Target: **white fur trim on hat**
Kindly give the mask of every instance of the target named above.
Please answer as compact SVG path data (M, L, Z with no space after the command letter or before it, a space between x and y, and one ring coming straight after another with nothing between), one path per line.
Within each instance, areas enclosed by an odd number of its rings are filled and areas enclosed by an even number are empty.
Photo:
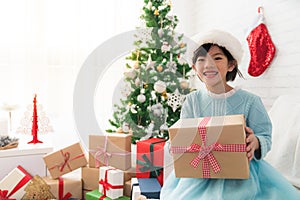
M241 44L238 39L229 33L224 31L218 30L212 30L202 35L198 35L192 38L196 38L194 39L197 43L200 46L206 43L211 43L216 44L220 46L225 47L232 55L237 61L239 63L240 63L243 56L243 49Z

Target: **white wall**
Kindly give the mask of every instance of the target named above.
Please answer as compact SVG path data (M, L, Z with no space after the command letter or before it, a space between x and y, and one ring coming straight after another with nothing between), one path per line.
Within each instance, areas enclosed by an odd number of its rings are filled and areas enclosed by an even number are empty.
M277 97L284 94L294 94L300 92L300 29L300 1L296 0L274 0L270 1L264 0L245 0L241 1L233 0L228 0L224 1L218 0L199 0L189 1L187 6L187 1L181 0L174 1L174 11L178 16L180 23L178 32L183 31L186 35L191 36L212 29L217 28L229 31L238 37L242 42L245 52L243 61L240 66L240 69L247 80L237 79L234 84L239 86L261 96L266 107L269 109ZM246 40L246 33L253 21L257 15L258 6L263 6L266 24L273 41L276 47L277 52L273 61L267 70L260 77L250 77L247 72L249 60L249 51Z

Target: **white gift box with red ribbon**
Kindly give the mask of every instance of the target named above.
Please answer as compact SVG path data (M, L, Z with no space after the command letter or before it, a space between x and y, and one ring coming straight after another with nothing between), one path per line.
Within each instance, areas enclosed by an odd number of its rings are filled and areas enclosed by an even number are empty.
M21 166L17 166L16 168L12 170L9 174L0 181L0 199L21 199L25 193L25 188L32 178L32 176L24 169Z
M121 170L108 166L103 166L99 168L99 192L103 194L104 196L100 198L104 199L104 197L108 197L112 199L114 199L123 196L124 180L123 182L124 176L124 172Z

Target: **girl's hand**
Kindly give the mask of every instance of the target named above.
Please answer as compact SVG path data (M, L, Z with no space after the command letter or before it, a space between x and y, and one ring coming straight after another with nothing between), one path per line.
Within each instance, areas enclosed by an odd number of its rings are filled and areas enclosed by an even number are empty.
M247 144L246 148L248 160L251 161L253 159L255 150L259 149L259 142L252 129L248 127L245 127L246 135L246 146Z

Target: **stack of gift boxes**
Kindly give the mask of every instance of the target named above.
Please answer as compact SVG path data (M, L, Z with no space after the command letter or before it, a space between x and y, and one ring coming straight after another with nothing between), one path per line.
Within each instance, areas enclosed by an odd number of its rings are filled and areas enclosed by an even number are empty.
M246 156L245 131L245 122L242 115L201 118L193 119L181 119L169 128L170 141L166 142L164 139L152 138L136 142L136 152L131 152L131 134L111 133L107 135L90 135L88 155L83 152L80 142L44 156L44 161L51 176L41 178L48 186L55 199L63 200L68 199L102 199L106 200L113 199L139 199L143 196L148 199L159 199L162 186L166 175L164 171L174 164L175 173L176 177L199 178L224 178L245 179L249 178L249 164ZM0 182L0 199L22 199L26 193L32 177L19 165ZM80 179L65 178L64 175L81 167L81 175ZM131 166L131 156L136 153L136 166ZM168 164L170 158L169 149L173 158Z
M77 143L44 156L43 159L50 175L45 177L41 177L42 181L48 186L53 198L61 200L72 199L120 199L137 199L143 195L148 199L159 199L161 187L163 183L163 161L165 140L154 138L137 142L137 152L131 152L131 134L111 133L107 135L89 135L89 142L88 153L85 153L80 143ZM30 184L34 179L22 166L18 166L0 181L0 199L27 199L30 195L26 194L29 190L29 186L32 188ZM70 177L65 175L81 167L81 177ZM136 166L132 166L131 158L133 153L137 154ZM36 194L39 192L35 190L35 196L41 197L42 194Z

